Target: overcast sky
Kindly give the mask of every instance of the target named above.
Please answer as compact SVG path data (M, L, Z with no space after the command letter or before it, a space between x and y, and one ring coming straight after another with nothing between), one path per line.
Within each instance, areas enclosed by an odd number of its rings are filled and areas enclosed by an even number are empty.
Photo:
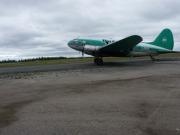
M145 41L151 41L158 35L163 28L169 28L173 31L175 39L175 49L180 51L180 0L0 0L0 59L16 59L46 56L81 56L78 52L74 51L67 47L67 42L72 39L79 37L100 38L105 38L118 40L130 35L137 34L143 37Z

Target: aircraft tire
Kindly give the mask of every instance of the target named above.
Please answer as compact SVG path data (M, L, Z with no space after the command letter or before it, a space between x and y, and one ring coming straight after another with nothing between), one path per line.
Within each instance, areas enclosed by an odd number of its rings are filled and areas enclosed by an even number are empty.
M95 64L98 65L103 65L103 63L104 63L102 58L95 58L94 61Z

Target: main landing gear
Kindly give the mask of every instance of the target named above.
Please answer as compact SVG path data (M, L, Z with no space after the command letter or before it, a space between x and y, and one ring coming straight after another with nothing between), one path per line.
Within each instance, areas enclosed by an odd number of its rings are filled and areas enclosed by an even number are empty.
M104 62L103 61L102 57L95 57L94 59L94 63L97 65L103 65Z

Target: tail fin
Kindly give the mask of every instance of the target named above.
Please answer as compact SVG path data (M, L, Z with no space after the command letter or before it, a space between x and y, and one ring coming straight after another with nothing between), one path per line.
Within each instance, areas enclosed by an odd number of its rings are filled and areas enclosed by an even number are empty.
M173 50L174 44L174 40L173 35L170 29L164 29L159 35L152 43L151 41L151 44L161 47L171 50Z

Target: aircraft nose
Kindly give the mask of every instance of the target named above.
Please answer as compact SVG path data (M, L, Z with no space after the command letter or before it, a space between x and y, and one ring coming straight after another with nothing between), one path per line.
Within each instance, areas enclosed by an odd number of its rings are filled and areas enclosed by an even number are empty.
M73 46L73 40L72 40L68 42L68 46L72 48Z
M79 51L84 51L85 46L85 42L83 40L77 39L73 39L75 40L72 40L68 42L68 46L73 49Z
M72 40L68 42L68 46L73 49L78 49L78 50L82 48L83 44L83 42L78 40Z

